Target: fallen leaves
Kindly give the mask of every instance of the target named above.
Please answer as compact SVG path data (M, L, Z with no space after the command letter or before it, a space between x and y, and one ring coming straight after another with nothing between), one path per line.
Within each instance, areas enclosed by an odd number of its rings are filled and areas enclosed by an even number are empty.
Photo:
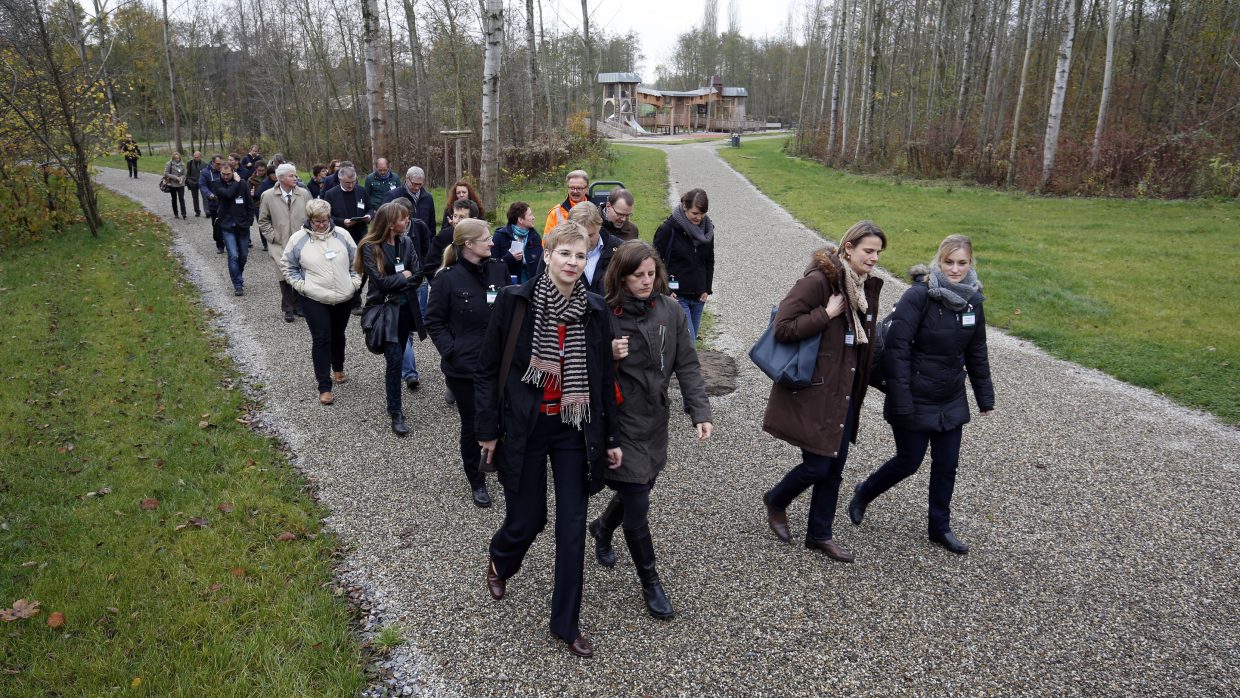
M276 540L280 542L286 542L296 540L297 536L293 533L285 531L276 536Z
M225 502L219 504L217 508L219 511L226 514L234 512L234 505L229 502Z
M66 443L57 449L58 453L63 455L71 452L75 450L75 445L72 443Z
M145 511L152 511L157 509L160 504L160 500L155 498L142 499L140 503L140 508Z
M102 487L95 491L88 492L81 496L84 498L101 497L110 494L112 491L111 487Z
M61 612L57 611L50 614L47 623L48 627L55 629L62 627L65 623L65 615Z
M15 601L12 608L0 609L0 621L7 622L32 618L39 613L39 607L40 603L36 600L32 601L23 598Z
M206 528L210 524L205 518L199 517L190 517L186 522L179 524L174 527L174 530L180 530L192 526L199 528Z
M245 569L240 567L235 567L230 570L231 576L236 577L245 577L247 573Z

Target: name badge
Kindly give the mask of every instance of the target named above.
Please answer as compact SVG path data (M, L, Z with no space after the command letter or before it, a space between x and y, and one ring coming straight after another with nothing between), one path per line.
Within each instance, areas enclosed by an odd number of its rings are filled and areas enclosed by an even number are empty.
M235 200L235 204L244 204L244 198L240 196L237 196Z
M325 251L324 255L327 260L332 260L338 255L337 251L329 249Z
M492 305L495 303L498 294L494 286L491 286L489 290L486 293L486 299L488 305Z
M356 203L356 207L359 209L363 209L364 211L365 205L364 201L360 200L359 199Z
M669 289L673 291L678 290L680 286L679 282L675 277L671 277L668 282Z
M967 327L971 327L975 326L976 322L976 314L969 312L961 315L962 322L962 326Z
M846 346L855 346L855 335L851 330L845 333L844 342Z
M405 265L399 262L395 264L395 273L402 273L405 269Z
M866 322L868 323L873 321L873 314L867 314L866 317Z

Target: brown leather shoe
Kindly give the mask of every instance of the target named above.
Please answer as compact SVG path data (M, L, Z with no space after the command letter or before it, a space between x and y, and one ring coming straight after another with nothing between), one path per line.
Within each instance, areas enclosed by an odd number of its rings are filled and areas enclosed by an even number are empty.
M844 562L853 562L856 556L850 551L832 539L820 540L810 539L806 539L805 544L806 548L822 552L830 558L837 561Z
M344 383L348 381L348 375L343 371L336 371L333 375L334 382L340 384Z
M500 577L494 567L493 561L488 561L488 565L486 577L487 587L490 594L494 600L502 600L506 593L506 580Z
M579 657L585 658L589 658L593 656L594 652L591 642L583 635L579 635L575 640L568 644L568 648L571 653Z
M319 397L319 401L321 405L332 405L334 401L333 393L329 392L322 392Z
M770 491L762 495L762 500L766 508L768 525L782 543L790 543L791 537L786 514L784 510L774 508L769 502Z

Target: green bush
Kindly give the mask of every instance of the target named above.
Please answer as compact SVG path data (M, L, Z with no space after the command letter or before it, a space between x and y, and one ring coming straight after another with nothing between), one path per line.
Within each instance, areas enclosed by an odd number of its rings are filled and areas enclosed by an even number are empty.
M0 167L0 218L7 223L0 227L0 249L22 244L62 230L81 219L80 211L73 182L60 168L23 164Z

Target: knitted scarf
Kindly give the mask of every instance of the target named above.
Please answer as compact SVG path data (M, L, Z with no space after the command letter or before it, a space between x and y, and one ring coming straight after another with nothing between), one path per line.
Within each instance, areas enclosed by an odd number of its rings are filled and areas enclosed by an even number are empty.
M853 312L848 313L849 328L853 330L857 344L867 344L869 340L865 332L863 319L868 310L868 302L864 293L864 282L869 278L869 274L858 276L847 260L841 260L841 264L843 276L842 282L848 301L848 305Z
M932 263L928 280L929 296L939 301L955 312L959 312L965 309L969 304L969 300L980 291L982 287L977 277L975 270L971 265L964 279L958 283L951 282L943 272L938 264Z
M533 290L532 306L534 321L529 368L521 380L537 387L559 386L561 390L561 417L563 422L581 430L584 422L590 421L589 406L590 402L585 331L582 321L588 309L584 283L578 281L567 299L561 294L547 274L538 277ZM566 326L564 349L560 351L558 331L560 325Z
M689 221L684 211L683 204L677 204L672 213L673 218L688 234L695 248L703 244L713 241L714 231L713 223L708 216L704 216L701 225L695 225Z

